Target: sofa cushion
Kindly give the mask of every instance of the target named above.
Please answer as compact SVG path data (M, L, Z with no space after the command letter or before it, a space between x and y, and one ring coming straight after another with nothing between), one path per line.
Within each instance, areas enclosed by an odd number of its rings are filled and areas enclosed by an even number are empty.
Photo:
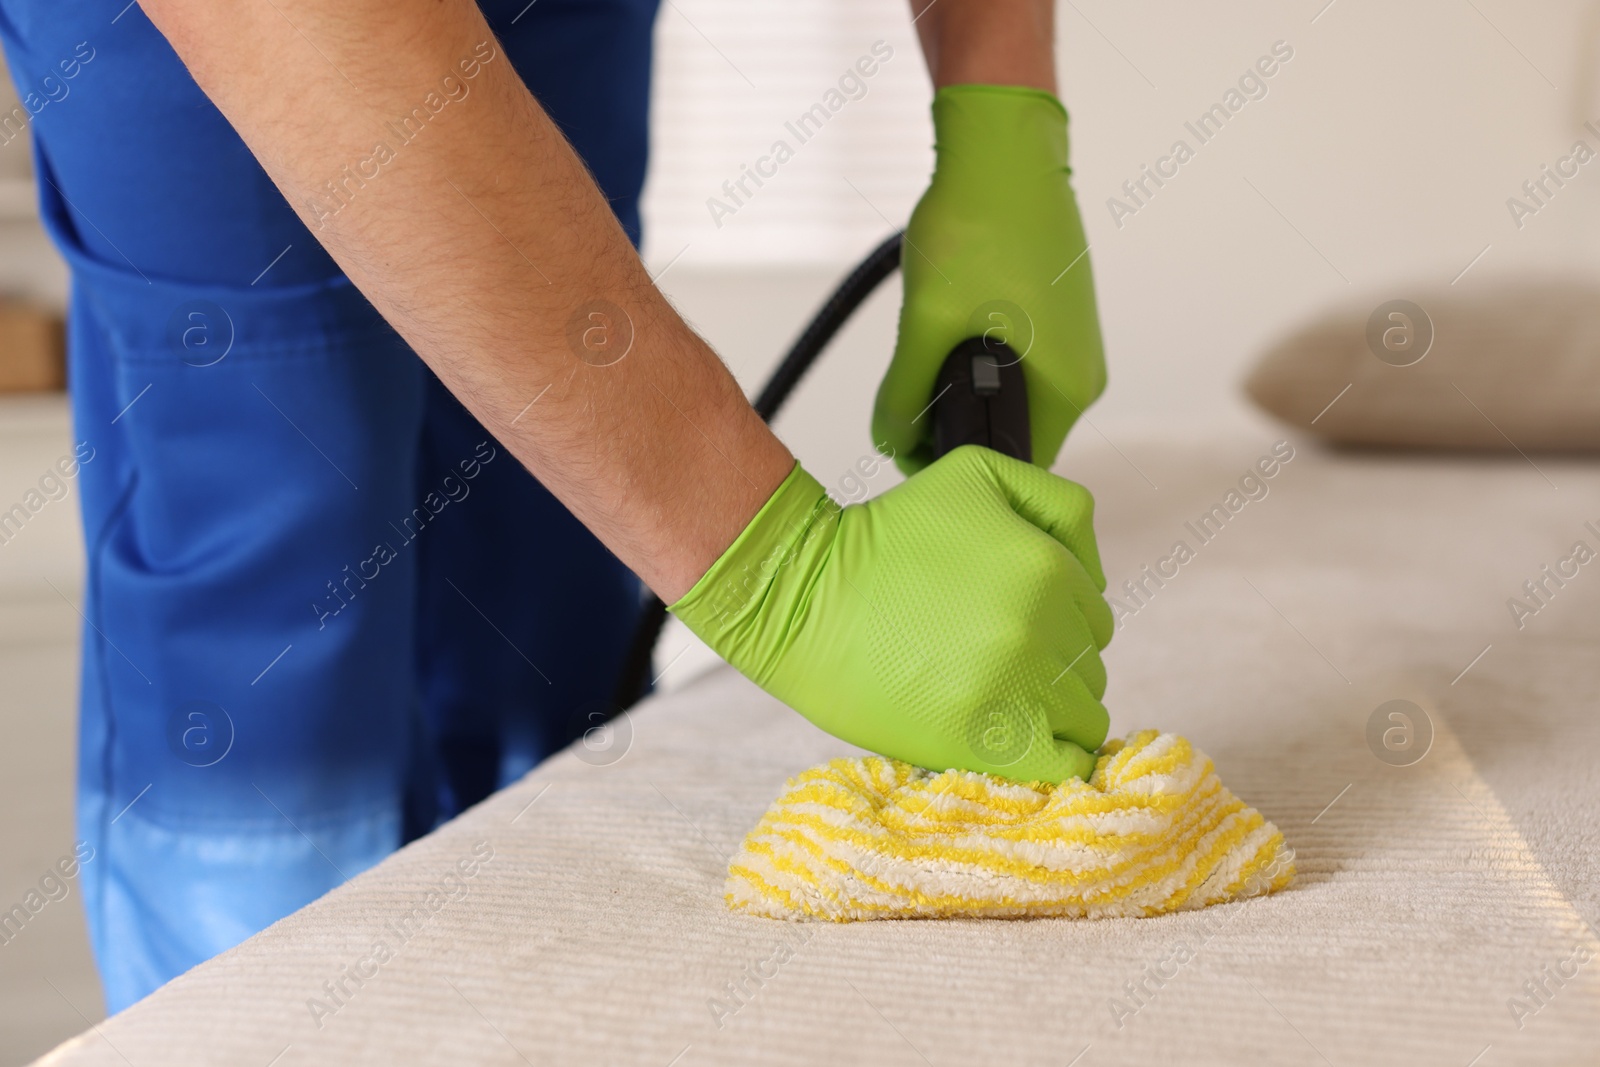
M1600 286L1568 281L1526 280L1418 290L1407 299L1373 300L1327 312L1269 348L1244 382L1247 394L1267 412L1332 444L1475 450L1588 450L1600 448Z

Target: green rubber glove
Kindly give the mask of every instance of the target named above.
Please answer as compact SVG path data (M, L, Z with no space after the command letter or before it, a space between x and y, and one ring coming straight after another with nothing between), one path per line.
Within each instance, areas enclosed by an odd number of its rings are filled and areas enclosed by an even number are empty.
M1086 240L1070 181L1066 111L1052 93L1021 87L962 85L939 89L933 103L937 163L931 184L911 216L902 253L904 295L895 354L875 400L872 440L888 442L906 474L931 462L931 418L924 413L932 400L938 371L951 349L968 337L989 334L1022 353L1031 417L1033 462L1051 467L1074 420L1105 390L1106 372Z
M704 641L747 676L829 733L859 746L933 770L963 768L1035 782L1089 776L1109 723L1104 706L1105 672L1098 653L1113 635L1113 616L1101 593L1106 585L1092 531L1093 500L1083 487L986 448L966 445L879 497L841 509L803 468L797 466L734 543L672 610Z

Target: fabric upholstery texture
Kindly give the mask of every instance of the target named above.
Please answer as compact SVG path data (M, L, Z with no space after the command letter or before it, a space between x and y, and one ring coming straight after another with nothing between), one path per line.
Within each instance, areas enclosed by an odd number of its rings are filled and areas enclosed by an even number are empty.
M1247 377L1246 391L1263 410L1328 442L1346 445L1481 450L1600 450L1600 287L1566 280L1545 279L1512 283L1462 282L1459 288L1436 287L1405 295L1424 315L1375 299L1329 312L1270 347Z
M1209 758L1176 735L1148 730L1103 745L1090 780L1071 779L1059 785L1020 782L954 769L937 773L885 758L837 759L792 778L730 863L726 896L731 908L776 919L860 920L906 918L1138 917L1156 915L1269 893L1290 884L1294 857L1277 828L1223 787Z
M850 751L727 670L709 674L632 712L609 747L574 748L330 894L66 1044L42 1062L61 1065L542 1064L1039 1064L1196 1063L1552 1065L1592 1062L1600 1031L1600 832L1599 715L1600 574L1586 567L1518 629L1505 601L1600 518L1600 468L1569 458L1329 455L1297 440L1298 456L1175 576L1149 590L1107 649L1113 729L1157 722L1203 747L1225 783L1276 823L1297 852L1294 884L1267 897L1145 919L782 923L729 910L722 896L728 861L790 776ZM1099 535L1113 594L1169 548L1274 440L1266 428L1228 438L1155 441L1106 428L1116 446L1075 437L1060 469L1096 492ZM1432 726L1424 757L1407 767L1383 762L1365 739L1373 711L1392 698L1413 699Z

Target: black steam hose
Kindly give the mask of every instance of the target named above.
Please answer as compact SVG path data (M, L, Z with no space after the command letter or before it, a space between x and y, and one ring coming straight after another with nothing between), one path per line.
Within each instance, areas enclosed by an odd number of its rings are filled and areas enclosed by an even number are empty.
M765 421L771 422L821 352L877 286L898 268L901 257L902 236L898 231L883 241L848 275L816 313L766 383L752 406ZM628 709L644 695L650 679L653 651L668 614L665 603L653 595L643 608L622 668L613 700L617 711Z

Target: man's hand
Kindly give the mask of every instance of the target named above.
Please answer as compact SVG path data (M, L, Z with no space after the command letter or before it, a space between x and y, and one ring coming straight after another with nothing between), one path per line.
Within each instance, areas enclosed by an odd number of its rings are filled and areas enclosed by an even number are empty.
M1113 616L1101 594L1105 585L1092 532L1092 498L1082 487L988 449L960 447L895 489L863 504L839 508L798 465L724 555L671 610L742 672L828 732L866 748L932 769L962 768L1039 782L1090 776L1109 721L1101 702L1106 678L1099 654L1113 633Z
M894 447L902 469L913 472L931 461L931 418L927 413L939 368L952 348L971 335L1006 341L1021 357L1028 389L1034 463L1049 468L1076 418L1104 390L1106 375L1086 241L1069 177L1066 112L1052 94L1023 86L957 85L939 90L933 104L938 156L933 182L910 218L902 254L904 293L897 347L876 399L872 433Z

